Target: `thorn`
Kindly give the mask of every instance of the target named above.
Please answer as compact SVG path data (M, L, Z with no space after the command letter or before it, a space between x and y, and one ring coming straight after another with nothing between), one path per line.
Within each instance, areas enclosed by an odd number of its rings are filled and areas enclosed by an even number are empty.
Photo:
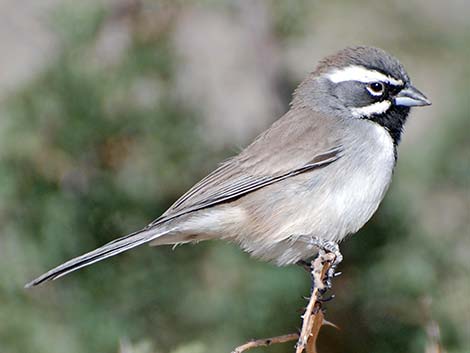
M338 330L340 330L340 327L333 323L324 319L323 321L323 325L327 326L331 326Z

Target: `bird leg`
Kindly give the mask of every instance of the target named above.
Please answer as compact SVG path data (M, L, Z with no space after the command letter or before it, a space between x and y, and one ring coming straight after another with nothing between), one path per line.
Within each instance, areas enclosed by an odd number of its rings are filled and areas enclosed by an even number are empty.
M325 278L325 288L319 288L323 295L326 290L331 288L332 279L337 276L341 274L340 272L336 273L336 269L338 265L343 261L343 257L340 251L339 246L336 242L332 241L328 241L315 236L304 235L299 238L307 243L308 248L314 248L314 247L318 249L318 253L317 257L323 257L327 253L331 253L334 255L334 259L329 268ZM297 263L302 266L306 269L308 268L312 278L312 286L311 290L313 291L314 287L320 283L318 278L316 278L313 269L312 265L307 262L302 260Z

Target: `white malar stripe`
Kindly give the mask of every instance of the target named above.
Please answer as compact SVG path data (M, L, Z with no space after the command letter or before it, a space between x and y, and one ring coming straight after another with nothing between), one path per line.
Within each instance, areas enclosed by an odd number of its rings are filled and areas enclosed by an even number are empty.
M374 103L370 105L361 107L354 107L350 108L351 110L352 115L357 118L373 116L371 115L376 114L381 114L385 112L390 108L391 104L391 102L387 100L385 100L380 102Z
M402 86L404 81L395 79L387 75L381 73L375 70L369 70L364 67L355 65L352 65L342 69L336 69L329 73L327 76L329 80L335 83L343 82L348 81L357 81L365 83L370 83L379 81L382 82L397 86Z

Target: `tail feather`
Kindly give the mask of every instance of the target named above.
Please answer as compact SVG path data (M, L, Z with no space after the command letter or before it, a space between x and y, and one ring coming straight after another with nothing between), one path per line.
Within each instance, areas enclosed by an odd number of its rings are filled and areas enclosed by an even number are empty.
M70 260L54 268L28 283L24 286L27 288L38 285L45 282L59 278L79 269L113 256L143 244L147 243L160 236L167 234L168 231L153 228L155 229L144 229L130 234L112 241L106 244L101 247Z

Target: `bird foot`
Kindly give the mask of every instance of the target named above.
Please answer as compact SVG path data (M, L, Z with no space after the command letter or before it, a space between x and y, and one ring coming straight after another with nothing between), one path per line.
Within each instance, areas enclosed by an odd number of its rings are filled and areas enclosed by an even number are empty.
M324 294L332 285L332 279L340 275L340 272L336 273L337 266L343 261L343 257L340 251L339 246L336 242L323 240L323 239L313 236L309 236L306 240L307 245L312 248L314 247L318 249L318 255L314 261L319 259L323 263L330 260L331 264L323 279L320 275L314 271L313 260L310 266L310 270L312 281L312 292L316 285L319 289L321 294ZM307 263L303 261L299 263L305 268Z

